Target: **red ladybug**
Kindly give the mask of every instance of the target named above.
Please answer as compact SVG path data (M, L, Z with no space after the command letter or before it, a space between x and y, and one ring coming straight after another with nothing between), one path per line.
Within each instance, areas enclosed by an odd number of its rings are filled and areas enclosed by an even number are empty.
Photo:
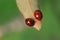
M31 18L27 18L25 21L26 25L30 26L30 27L34 25L35 23L35 21Z
M42 12L40 10L35 10L34 13L35 20L36 19L40 21L42 18Z

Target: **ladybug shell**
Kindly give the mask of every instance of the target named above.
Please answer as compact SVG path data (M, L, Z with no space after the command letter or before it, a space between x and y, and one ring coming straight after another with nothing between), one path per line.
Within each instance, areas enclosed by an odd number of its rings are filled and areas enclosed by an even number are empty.
M42 12L39 10L35 10L34 15L35 19L39 20L39 22L42 18Z

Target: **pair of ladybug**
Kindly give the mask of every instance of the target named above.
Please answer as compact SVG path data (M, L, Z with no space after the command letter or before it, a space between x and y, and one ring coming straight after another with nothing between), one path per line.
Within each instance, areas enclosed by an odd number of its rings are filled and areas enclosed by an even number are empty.
M40 10L36 10L35 9L34 14L35 19L38 19L36 20L41 21L42 17L42 12ZM35 22L35 20L34 19L30 18L27 18L25 21L26 25L30 26L34 26Z

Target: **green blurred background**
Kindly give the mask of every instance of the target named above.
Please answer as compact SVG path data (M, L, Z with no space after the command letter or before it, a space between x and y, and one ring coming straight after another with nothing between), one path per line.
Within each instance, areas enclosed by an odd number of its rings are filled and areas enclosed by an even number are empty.
M43 14L42 27L41 31L37 31L37 30L33 28L29 28L24 31L17 32L13 32L7 33L1 38L3 39L0 39L1 40L60 40L60 0L39 0L39 7L42 11ZM5 23L10 21L14 18L19 17L21 17L21 14L18 9L16 4L16 0L0 0L0 25L4 25Z

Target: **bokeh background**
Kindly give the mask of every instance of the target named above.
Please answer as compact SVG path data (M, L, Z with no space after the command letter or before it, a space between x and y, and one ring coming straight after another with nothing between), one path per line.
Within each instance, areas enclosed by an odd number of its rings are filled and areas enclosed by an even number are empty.
M31 28L27 28L24 32L23 30L19 32L11 32L7 33L1 38L0 39L1 40L60 40L60 0L39 0L39 7L42 11L43 15L42 24L42 29L39 31L35 30L37 29ZM5 23L10 21L15 18L20 17L22 16L20 15L22 15L18 9L16 4L16 0L0 0L0 25L4 25Z

